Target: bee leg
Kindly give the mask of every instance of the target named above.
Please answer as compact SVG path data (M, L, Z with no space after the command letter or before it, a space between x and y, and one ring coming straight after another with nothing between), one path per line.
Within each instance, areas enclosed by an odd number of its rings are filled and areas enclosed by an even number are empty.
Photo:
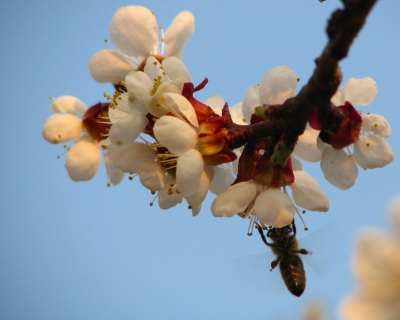
M281 256L279 256L277 260L271 262L271 268L270 272L277 267L281 259Z
M268 243L264 234L263 231L262 227L258 224L255 225L257 225L257 229L259 232L263 241L267 246L271 246L272 245Z
M311 256L312 252L305 249L300 249L298 253L305 255L310 254Z

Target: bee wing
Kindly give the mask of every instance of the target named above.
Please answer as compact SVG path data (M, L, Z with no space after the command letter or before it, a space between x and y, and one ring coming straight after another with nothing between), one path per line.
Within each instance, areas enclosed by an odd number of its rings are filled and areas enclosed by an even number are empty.
M336 241L338 227L336 222L330 222L317 229L299 240L299 248L303 248L311 252L311 254L305 255L300 255L310 269L311 269L320 277L328 273L337 262L340 254L340 248L337 246Z
M279 267L270 272L271 266L271 262L275 260L276 258L272 252L258 254L245 256L233 260L232 265L234 272L241 281L245 283L240 285L247 285L260 292L257 292L265 295L270 294L284 294L287 290L281 277Z

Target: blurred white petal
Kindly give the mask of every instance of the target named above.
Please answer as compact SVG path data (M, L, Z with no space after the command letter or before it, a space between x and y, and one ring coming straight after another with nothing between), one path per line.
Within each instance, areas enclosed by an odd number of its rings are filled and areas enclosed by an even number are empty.
M90 138L86 139L82 139L75 144L67 153L66 162L66 168L68 173L70 177L73 181L87 181L93 178L97 171L100 163L100 151L97 145L93 139Z
M46 121L43 127L42 131L42 135L45 140L51 143L61 143L69 141L76 138L80 137L83 131L83 125L81 120L75 116L71 114L54 114L49 117Z

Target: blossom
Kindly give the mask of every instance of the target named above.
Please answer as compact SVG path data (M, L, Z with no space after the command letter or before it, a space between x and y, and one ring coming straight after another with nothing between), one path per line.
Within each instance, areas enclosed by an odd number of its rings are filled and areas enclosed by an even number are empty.
M195 148L197 143L198 136L197 131L199 124L193 108L187 99L178 94L170 93L164 93L165 103L175 109L178 117L166 115L157 120L154 126L154 134L158 142L167 149L171 154L177 158L176 167L176 187L183 196L192 196L198 189L203 175L204 167L204 162L202 154Z
M63 143L73 140L78 140L75 144L67 150L66 163L66 168L70 178L74 181L86 181L92 179L96 173L100 163L100 151L98 147L98 142L103 139L109 129L110 125L101 122L100 117L107 117L108 104L99 103L89 108L80 99L70 96L61 96L53 101L49 109L57 113L47 119L43 127L42 132L43 138L47 141L54 144ZM109 182L115 185L121 181L123 175L118 169L114 167L111 160L114 154L105 154L106 166L108 173ZM79 115L82 119L78 118Z
M254 216L263 224L280 228L292 223L295 211L299 212L295 204L311 211L327 211L329 208L329 201L327 197L320 188L318 183L309 175L303 171L293 171L294 176L289 186L292 190L293 201L290 197L285 187L271 187L258 183L253 180L240 182L233 185L216 197L212 204L211 209L213 215L217 217L231 217L236 214L244 216Z
M242 110L243 115L247 123L250 123L251 117L254 113L256 107L264 105L270 105L281 104L293 96L297 87L297 76L290 68L284 65L271 68L267 73L265 73L259 84L252 85L246 92L243 99Z
M194 32L194 18L193 14L187 11L182 12L175 17L170 27L168 27L164 35L161 28L161 37L159 40L159 29L153 12L146 8L141 6L126 6L117 10L112 19L110 25L110 36L112 41L119 50L112 48L96 52L91 58L88 65L90 73L95 80L100 83L109 82L116 84L126 76L129 72L141 69L143 60L152 55L161 61L164 57L176 57L180 59L183 53L183 48L186 42Z
M347 189L353 186L358 175L358 170L357 165L364 169L371 169L383 167L392 162L395 156L388 143L383 139L389 136L391 132L390 126L384 117L370 113L364 114L360 112L362 121L360 133L358 139L352 145L352 150L349 148L337 150L331 146L320 141L318 146L322 152L322 156L320 165L326 179L335 186L343 190ZM376 82L370 78L355 79L351 78L346 83L332 98L332 103L340 106L348 104L364 106L372 102L377 92Z
M244 122L249 124L252 116L255 112L256 107L264 105L271 105L282 104L288 99L294 96L297 86L298 79L294 71L287 66L283 65L272 68L264 74L259 84L252 85L246 92L243 99L242 107L242 111ZM319 132L308 126L299 138L294 150L294 155L303 160L311 162L315 162L321 160L321 151L317 148L316 139Z
M400 199L398 198L392 204L389 211L389 217L392 228L392 232L386 232L377 228L370 227L362 232L358 237L355 250L352 261L352 268L357 280L357 285L353 292L346 296L342 302L339 311L342 319L349 320L361 320L378 319L395 320L400 319L400 238Z

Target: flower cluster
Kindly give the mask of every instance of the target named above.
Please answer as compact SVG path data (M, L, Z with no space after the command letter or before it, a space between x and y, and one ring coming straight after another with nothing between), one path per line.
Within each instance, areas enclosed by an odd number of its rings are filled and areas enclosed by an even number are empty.
M77 142L71 147L67 147L66 168L73 181L86 181L91 179L98 169L102 149L110 184L118 184L127 172L130 178L138 177L141 184L155 194L160 208L169 209L185 200L195 217L198 213L209 191L217 195L211 206L211 212L216 217L231 217L236 215L250 218L250 227L257 223L278 228L292 224L296 212L300 215L305 210L324 212L329 210L329 200L315 179L303 170L300 161L319 162L326 179L340 189L347 189L353 185L357 176L357 165L365 169L383 167L393 160L393 153L384 139L390 135L390 126L384 118L373 114L357 112L353 106L363 106L372 102L377 91L375 83L371 78L349 80L331 99L337 116L333 127L329 114L322 114L317 107L308 119L308 123L293 133L284 130L284 125L277 122L275 131L267 132L261 129L277 120L259 112L270 107L276 110L295 95L299 80L293 70L284 65L273 68L266 73L258 84L252 85L244 94L243 101L230 108L221 96L213 96L203 102L197 100L194 95L207 84L207 79L195 86L192 82L190 73L181 60L184 45L194 32L194 16L189 12L180 13L165 32L158 26L153 12L141 6L131 6L118 9L110 23L110 37L116 47L98 51L89 60L89 71L96 82L110 82L116 91L111 95L105 94L108 102L100 102L89 108L76 97L63 96L54 100L50 109L57 113L49 117L43 126L43 138L50 143Z
M389 211L389 217L391 226L393 227L390 233L371 227L359 235L352 263L352 268L357 280L357 286L354 291L343 300L340 308L341 318L348 320L358 320L381 319L394 320L400 318L400 307L399 303L400 295L400 203L398 199L393 202Z

